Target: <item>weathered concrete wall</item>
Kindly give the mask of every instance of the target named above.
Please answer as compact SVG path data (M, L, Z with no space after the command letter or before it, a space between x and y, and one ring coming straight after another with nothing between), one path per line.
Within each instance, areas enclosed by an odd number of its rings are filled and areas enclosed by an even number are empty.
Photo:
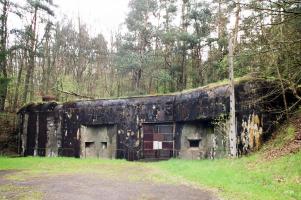
M207 124L198 122L190 123L191 122L187 123L184 123L181 132L181 146L179 154L180 158L191 159L199 159L208 157L210 155L215 143L211 140L213 140L212 135L214 135L213 130L213 128L208 126Z
M102 125L100 126L81 126L78 133L78 137L80 138L81 144L80 148L81 150L81 155L79 156L86 158L86 157L107 158L116 158L116 148L117 134L117 130L116 126L112 125Z
M21 146L22 148L21 154L24 155L26 154L27 141L27 135L28 125L28 121L29 115L27 114L23 114L25 115L21 115L21 129L20 127L21 134L20 132L22 144Z
M57 146L58 140L57 132L56 130L54 117L54 113L49 113L49 114L46 119L46 132L48 137L47 138L46 148L46 152L45 156L50 157L54 157L58 155L58 144Z
M224 157L228 155L228 139L225 135L224 129L222 132L215 130L217 128L215 124L211 122L193 121L195 122L189 122L178 125L181 127L181 139L180 137L181 145L179 155L180 158L189 159L211 159Z
M175 124L175 152L181 152L182 157L188 157L189 152L193 152L184 141L185 137L201 137L200 147L192 150L198 153L197 158L213 158L227 155L227 130L226 126L229 109L229 85L220 85L213 87L204 87L185 92L158 96L134 97L134 98L68 102L57 106L56 102L26 106L18 112L23 120L22 125L23 144L24 155L34 155L34 149L40 156L66 156L79 157L83 155L83 141L80 133L83 126L89 127L93 126L100 127L104 126L113 127L116 135L116 146L112 145L115 150L117 158L125 158L133 160L143 157L143 135L142 126L147 123L151 124L170 123ZM272 127L271 121L275 120L279 109L283 108L281 96L271 93L279 85L262 80L252 80L250 81L243 81L236 85L236 92L237 128L240 153L244 153L258 146L261 140L267 137ZM101 140L102 131L100 131L97 141Z

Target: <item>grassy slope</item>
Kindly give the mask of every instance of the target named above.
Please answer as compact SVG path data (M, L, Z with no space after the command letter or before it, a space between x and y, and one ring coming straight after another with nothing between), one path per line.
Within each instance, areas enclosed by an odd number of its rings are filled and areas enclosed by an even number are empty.
M42 174L51 176L60 174L89 173L93 173L110 178L116 178L125 177L132 181L143 179L147 181L158 181L168 183L182 182L204 187L217 189L219 194L226 199L253 199L265 200L301 199L301 151L295 154L291 154L267 161L265 156L268 151L277 147L283 146L288 141L293 139L295 126L291 123L286 126L282 127L274 140L270 142L259 152L253 155L235 160L229 159L192 161L182 160L174 160L152 163L128 162L121 160L107 160L64 158L40 158L36 157L18 158L10 158L0 157L0 170L4 170L11 169L19 171L6 177L17 180L24 179L29 179L32 177L37 177ZM16 186L8 185L0 186L0 191L17 190L24 190ZM31 194L23 193L27 197L35 199L41 199L39 198L34 198L35 195L41 197L39 192Z
M264 146L261 151L250 156L234 160L230 159L193 161L173 160L165 162L155 163L154 165L170 174L172 176L179 176L194 183L207 187L213 188L217 188L221 195L227 199L265 199L270 200L296 199L301 200L301 151L295 154L291 154L273 159L266 160L269 151L282 147L290 141L294 139L295 135L295 128L294 123L289 123L284 126L280 127L278 132L275 138ZM298 117L301 118L301 109L298 114Z
M269 199L273 200L294 199L301 199L301 152L297 153L298 154L286 156L272 161L264 161L260 155L256 155L236 160L229 160L225 159L212 161L191 161L173 160L166 162L156 163L155 166L158 167L173 176L179 176L185 179L206 187L213 188L217 188L221 195L227 199Z

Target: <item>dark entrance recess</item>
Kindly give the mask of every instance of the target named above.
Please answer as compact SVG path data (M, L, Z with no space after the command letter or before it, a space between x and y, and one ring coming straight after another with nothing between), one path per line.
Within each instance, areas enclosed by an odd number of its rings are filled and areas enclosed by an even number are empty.
M144 124L143 127L143 154L144 158L149 159L167 159L172 157L173 156L174 140L173 133L174 131L173 124Z
M103 149L107 149L107 142L101 142L101 148Z
M29 115L28 119L27 136L26 150L24 154L26 156L33 156L34 154L35 147L36 143L37 125L37 123L36 123L38 118L36 113L33 113Z
M196 140L189 140L189 147L192 148L198 148L199 146L200 140L198 139L194 139Z
M95 142L85 142L85 157L97 157L96 147L95 146Z

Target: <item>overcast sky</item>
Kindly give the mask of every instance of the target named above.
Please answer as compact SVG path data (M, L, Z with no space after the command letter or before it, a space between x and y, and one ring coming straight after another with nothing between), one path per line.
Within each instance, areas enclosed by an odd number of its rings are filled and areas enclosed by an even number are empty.
M129 0L53 0L53 3L58 6L55 10L55 16L56 20L60 21L64 16L71 19L76 23L79 15L82 22L86 23L88 28L91 35L95 35L98 33L102 33L109 42L110 38L110 33L118 30L118 26L125 21L125 18L128 11L128 4ZM27 19L23 17L23 21L14 14L10 14L8 18L8 25L9 29L16 28L24 28L24 20L27 20L26 24L29 24L31 19L30 17ZM17 3L20 5L25 5L26 0L13 0L11 1Z
M54 4L58 6L55 10L55 17L58 21L62 19L64 15L68 18L72 19L76 23L79 15L82 22L86 23L90 34L94 36L99 33L102 33L109 42L111 33L117 31L120 24L125 22L125 18L127 14L128 10L128 4L130 0L53 0ZM17 28L24 27L24 20L23 22L14 15L12 13L9 17L9 28ZM25 0L10 0L22 5L27 1ZM232 26L234 23L234 15L230 19ZM27 24L31 23L27 20ZM28 19L31 20L31 18Z
M86 23L88 27L92 34L100 32L104 34L108 41L111 30L112 31L117 31L119 24L123 23L125 19L128 8L128 4L129 0L54 0L54 3L59 6L57 16L61 17L65 15L70 18L77 19L78 15L81 17L82 21Z

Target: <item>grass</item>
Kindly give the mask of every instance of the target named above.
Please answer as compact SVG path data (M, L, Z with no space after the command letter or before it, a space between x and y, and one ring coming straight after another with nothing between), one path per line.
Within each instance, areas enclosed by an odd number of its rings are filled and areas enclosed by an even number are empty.
M89 159L85 160L72 158L40 158L36 157L18 158L10 158L0 157L0 170L17 170L16 173L9 174L6 178L18 181L29 179L43 175L50 176L64 174L92 173L111 178L119 178L128 174L129 181L138 181L141 179L167 183L173 180L174 185L177 181L188 183L191 185L217 189L219 194L226 199L265 199L269 200L296 199L301 199L301 151L299 153L283 157L270 161L266 161L258 154L234 160L230 159L192 161L182 160L172 160L154 163L149 163L129 162L122 160L103 160ZM1 185L0 191L7 189L7 187L13 189L13 186ZM32 191L33 193L27 195L39 195L38 191ZM16 190L23 190L16 185Z
M193 161L173 160L152 164L155 166L165 171L171 176L178 176L193 183L206 187L219 189L218 190L225 199L269 199L273 200L294 199L301 199L301 151L299 153L280 158L272 161L264 161L260 155L254 155L247 157L234 160L229 159Z
M47 172L48 177L49 176L61 174L77 174L90 172L93 173L100 173L105 172L108 176L116 171L116 173L123 168L132 164L122 160L113 160L91 159L83 159L69 158L57 157L53 158L35 157L22 157L16 158L0 157L0 170L16 170L16 172L8 176L9 179L20 180L24 180L30 177L30 178L38 176Z
M15 172L4 177L15 182L39 177L75 174L83 174L88 173L105 178L111 179L133 181L143 181L160 183L177 184L182 183L191 185L197 187L212 189L217 191L218 195L225 199L268 200L301 200L301 151L295 154L291 154L270 160L265 160L265 153L270 150L282 146L294 137L296 127L291 123L279 129L277 136L274 140L266 144L262 150L249 156L237 159L201 160L180 160L176 159L152 163L130 162L123 160L75 159L77 158L52 158L24 157L16 158L0 157L0 170L15 170ZM17 193L16 199L42 199L43 194L33 188L9 184L2 184L0 187L0 199L10 199L9 195L12 193Z
M218 190L222 197L226 199L275 200L292 199L301 200L301 151L295 154L291 154L270 160L266 160L266 154L271 150L282 147L294 139L296 128L294 125L294 121L290 121L278 129L274 139L265 144L260 151L249 156L237 159L206 160L196 161L171 160L165 162L153 163L153 166L160 169L170 176L177 176L193 183L205 187L214 188ZM301 108L295 116L301 118Z
M273 140L269 142L265 145L263 150L265 151L265 150L273 148L281 147L283 146L292 139L295 135L295 131L296 129L292 124L288 124L287 126L280 128L280 130L278 132L277 137Z

